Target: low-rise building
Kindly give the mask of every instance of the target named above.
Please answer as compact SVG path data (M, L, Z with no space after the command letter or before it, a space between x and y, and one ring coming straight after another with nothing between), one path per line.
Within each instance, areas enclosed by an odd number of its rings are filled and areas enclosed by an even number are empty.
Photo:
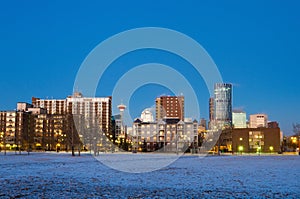
M156 122L143 122L139 119L136 119L133 124L132 141L132 150L143 151L176 152L184 152L189 148L196 151L198 144L198 124L196 120L188 122L184 122L178 119L170 119L160 120Z
M219 139L219 148L223 151L238 153L276 153L281 151L281 135L280 128L266 128L263 127L259 128L251 128L231 129L227 129L223 131Z

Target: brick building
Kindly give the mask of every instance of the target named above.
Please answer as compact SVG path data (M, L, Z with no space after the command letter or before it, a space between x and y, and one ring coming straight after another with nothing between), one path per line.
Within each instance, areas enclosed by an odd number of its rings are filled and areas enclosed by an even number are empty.
M159 119L173 118L178 119L183 121L184 119L184 96L163 96L156 98L156 121L161 120Z
M259 128L251 128L231 129L227 129L223 131L219 139L218 143L220 150L225 151L237 153L237 152L244 153L266 153L281 152L281 147L280 136L281 138L280 128L267 128L261 127Z

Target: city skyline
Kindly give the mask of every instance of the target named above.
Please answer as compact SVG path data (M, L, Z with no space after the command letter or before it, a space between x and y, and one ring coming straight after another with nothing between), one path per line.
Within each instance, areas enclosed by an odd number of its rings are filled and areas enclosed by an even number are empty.
M176 118L182 121L187 120L199 120L199 124L202 125L200 121L203 119L208 122L206 125L214 121L220 121L221 126L234 127L234 113L236 116L237 122L243 122L239 125L245 126L236 128L247 128L246 121L249 125L249 128L268 127L268 123L276 123L279 127L278 121L268 119L268 115L263 113L249 114L242 110L231 110L232 96L232 85L228 83L216 83L214 88L215 90L215 98L213 97L209 98L208 108L211 116L213 117L206 118L202 117L198 118L189 117L184 114L184 109L185 105L184 100L184 96L167 95L163 94L155 99L156 108L146 108L128 124L124 124L129 127L132 122L137 119L142 119L144 117L148 120L150 115L146 116L146 112L156 119L155 121L165 118ZM85 109L90 108L89 106L96 101L104 101L108 100L111 104L113 100L111 96L103 96L85 97L81 92L74 91L72 95L66 95L65 99L45 98L44 99L40 98L32 97L31 102L17 102L14 109L6 110L0 110L3 112L17 112L21 111L37 113L41 112L52 115L53 114L79 114L83 114ZM121 102L117 107L119 111L111 114L113 115L111 116L122 115L126 108L126 106ZM75 105L71 103L76 103L78 107L80 101L82 107L75 110L74 108L70 110L70 107ZM261 126L255 124L252 127L250 122L254 123L254 116L256 123L256 117L259 118L257 121ZM237 114L244 113L241 119ZM88 105L83 105L85 101ZM215 102L219 100L222 103ZM38 108L42 110L36 110L35 108ZM110 106L109 110L112 110ZM154 118L150 121L154 120Z
M167 2L148 4L144 6L137 2L137 7L133 8L126 6L126 2L119 2L118 7L112 2L97 2L92 6L77 2L72 3L72 9L69 9L69 4L65 2L57 3L40 2L39 4L19 2L17 8L14 2L5 2L1 8L1 23L3 28L0 32L2 68L0 110L13 110L17 101L30 101L32 96L62 98L67 94L72 93L75 76L82 62L91 50L102 41L119 32L132 28L150 26L165 27L180 31L193 38L205 48L217 65L225 82L233 83L233 109L242 108L247 114L266 113L271 121L276 120L285 134L292 135L292 123L300 123L299 109L299 77L299 39L300 29L299 23L300 13L298 12L299 2L295 1L288 2L270 1L256 3L226 2L194 2L188 4L171 4ZM207 102L210 96L201 77L195 76L185 61L169 53L152 50L147 50L127 54L114 62L104 78L99 84L105 84L107 90L97 90L97 96L109 96L116 80L131 67L143 63L153 62L166 63L183 73L191 82L195 82L199 89L200 117L208 118ZM135 92L129 105L136 104L135 108L130 109L132 117L138 116L146 108L154 105L153 99L162 94L172 94L169 89L156 85L146 85ZM186 115L190 117L194 117L187 108ZM118 102L114 102L115 113ZM144 11L153 10L155 14Z

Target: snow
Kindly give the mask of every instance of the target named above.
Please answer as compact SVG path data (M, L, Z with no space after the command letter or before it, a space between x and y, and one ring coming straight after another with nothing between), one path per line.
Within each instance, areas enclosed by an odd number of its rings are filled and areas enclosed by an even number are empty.
M4 156L2 151L0 155L0 198L175 198L282 198L300 198L300 156L217 156L201 157L188 155L182 156L171 164L158 170L144 173L139 168L150 166L145 171L153 170L154 166L165 160L174 160L174 156L141 154L101 154L95 158L87 153L80 156L72 157L70 153L32 153L28 156L24 154L20 155L9 154ZM115 166L115 168L126 165L126 162L134 162L138 167L132 168L132 172L140 171L136 173L124 172L107 167L106 165ZM96 161L101 158L106 161ZM148 156L148 160L142 158ZM129 171L129 167L123 170Z

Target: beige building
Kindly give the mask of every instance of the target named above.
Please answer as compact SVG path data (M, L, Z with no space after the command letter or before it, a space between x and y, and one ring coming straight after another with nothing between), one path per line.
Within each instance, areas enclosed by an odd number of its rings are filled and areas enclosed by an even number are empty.
M16 133L17 127L17 122L19 121L17 117L17 112L15 111L7 111L6 114L6 128L4 134L4 140L5 144L9 144L11 145L15 144L15 136L18 134Z
M23 102L19 102L17 105L17 111L4 111L0 112L0 147L8 149L33 150L67 150L72 146L81 144L80 139L88 149L94 141L99 142L108 138L110 139L112 134L111 129L111 97L88 98L83 96L79 93L74 93L74 95L62 100L32 98L33 105Z
M47 114L51 114L60 115L60 114L79 115L83 116L84 120L84 127L88 129L92 128L96 128L100 130L105 133L111 133L111 120L112 112L111 103L112 105L111 97L84 97L80 92L74 92L73 96L69 96L65 99L42 99L33 97L32 100L33 107L38 108L42 108L47 110Z
M176 152L184 152L187 148L193 149L196 151L198 147L198 124L196 120L191 122L184 122L181 120L176 119L172 119L160 120L156 122L143 122L139 119L136 119L133 124L132 139L132 146L133 150L142 151Z
M25 102L18 102L17 105L17 111L25 111L29 109L29 108L33 108L33 105Z
M66 108L66 99L43 99L32 97L32 103L33 107L39 108L43 108L46 109L48 114L65 114L67 109Z
M267 127L268 120L268 116L265 114L252 114L251 116L250 114L249 127L250 128L266 127Z
M30 113L25 112L13 111L1 111L0 114L0 145L1 149L5 149L4 148L12 150L12 149L17 150L21 150L22 146L24 146L26 141L26 136L27 136L32 132L30 126Z
M74 128L73 129L74 123L72 116L67 115L55 114L49 114L43 113L44 109L40 109L40 111L37 111L39 108L34 108L35 112L28 111L33 108L28 108L28 110L19 111L4 111L0 112L0 145L1 149L12 150L27 150L57 150L64 149L62 150L70 149L72 145L76 145L80 144L79 138L79 134L78 129Z
M85 127L88 128L92 128L96 126L99 127L102 132L107 133L111 133L111 128L112 106L112 98L110 97L85 97L80 93L74 93L74 95L73 96L69 96L66 100L67 104L67 113L73 115L81 115L84 117L85 123Z

